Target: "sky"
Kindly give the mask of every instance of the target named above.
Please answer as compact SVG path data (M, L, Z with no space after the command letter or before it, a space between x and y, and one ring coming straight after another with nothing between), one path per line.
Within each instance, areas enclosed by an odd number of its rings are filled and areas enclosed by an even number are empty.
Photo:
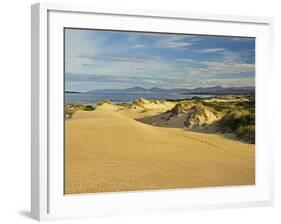
M84 91L98 89L122 89L137 86L148 88L156 87L169 89L172 88L191 88L217 86L228 87L255 86L255 39L242 37L210 36L179 34L132 32L77 29L65 29L65 89L69 91Z

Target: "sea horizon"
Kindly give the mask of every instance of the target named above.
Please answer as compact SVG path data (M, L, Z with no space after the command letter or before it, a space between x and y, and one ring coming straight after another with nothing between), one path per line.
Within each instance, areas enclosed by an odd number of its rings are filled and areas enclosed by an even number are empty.
M143 98L150 100L175 100L190 99L194 97L196 97L205 98L215 96L213 95L208 95L190 94L168 93L65 93L65 97L64 99L65 105L70 104L95 104L100 101L103 100L109 100L113 102L114 103L131 103L134 101L138 99Z

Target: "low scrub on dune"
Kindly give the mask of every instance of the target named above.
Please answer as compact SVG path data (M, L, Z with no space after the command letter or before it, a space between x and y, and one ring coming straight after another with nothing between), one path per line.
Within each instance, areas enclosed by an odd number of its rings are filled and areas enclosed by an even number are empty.
M91 105L87 105L82 109L85 111L92 111L96 108Z
M242 97L236 98L230 97L226 99L218 99L222 101L201 100L197 101L190 101L178 102L172 109L167 111L162 118L167 122L177 119L183 116L185 116L184 126L188 128L201 127L207 128L208 127L216 127L217 130L222 132L233 133L240 139L251 143L255 143L255 102L254 98L250 98Z
M242 97L235 96L237 97L232 97L228 96L227 98L223 97L218 98L214 98L214 101L207 100L201 102L203 105L213 109L215 112L222 113L226 113L230 112L234 110L240 110L238 111L249 110L254 111L255 109L255 100L251 96L247 97Z
M73 114L75 113L75 110L65 107L64 111L65 119L71 119Z
M74 113L78 110L83 110L85 106L82 104L67 104L69 105L65 105L64 108L64 113L65 119L71 119Z
M112 104L112 101L107 99L105 99L98 101L96 104L96 106L100 106L104 104Z
M216 112L219 113L224 113L234 109L236 105L236 102L202 102L203 105L212 109Z
M160 105L164 103L166 101L160 100L149 100L144 98L140 98L138 99L137 99L134 101L133 102L131 105L131 106L136 107L143 107L143 108L147 106L150 106L154 104L155 105Z
M95 107L91 105L79 104L67 104L69 105L65 105L64 110L65 119L71 119L74 113L79 110L88 111L92 111L96 108Z
M206 98L195 98L187 100L170 101L164 100L149 100L144 98L140 98L131 103L122 103L116 104L119 110L132 109L137 109L137 113L144 113L144 115L151 116L148 120L155 119L158 121L149 123L161 124L161 125L166 127L171 126L176 127L197 128L201 128L212 131L216 130L225 133L233 133L240 139L251 143L255 143L255 97L246 95L244 96L225 96ZM88 111L92 111L103 105L106 107L113 104L109 99L101 100L94 105L78 104L71 104L65 105L65 119L71 119L74 113L79 110Z
M140 98L136 100L132 103L132 106L135 106L142 107L150 103L150 100L144 99L145 98Z
M225 114L222 118L218 123L218 126L221 131L226 132L234 132L238 138L246 140L252 143L256 142L255 141L255 112L247 111L240 111L236 110Z
M254 144L255 142L255 125L244 125L246 126L241 126L237 128L235 132L238 138L242 139Z

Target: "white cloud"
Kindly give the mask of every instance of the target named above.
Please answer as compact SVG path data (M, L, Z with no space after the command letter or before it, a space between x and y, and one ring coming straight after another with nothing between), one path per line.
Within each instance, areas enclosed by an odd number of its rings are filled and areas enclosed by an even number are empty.
M218 85L224 87L238 87L251 86L255 86L255 78L253 77L248 77L244 78L238 77L240 78L234 78L220 79L216 79L200 80L200 84L197 86L206 87L214 86Z
M242 58L242 53L240 52L227 51L223 51L222 53L221 51L222 57L222 62L225 63L242 63L244 60L243 56Z
M163 48L180 48L189 46L193 44L192 42L188 42L185 40L185 36L172 36L167 38L161 39L156 43L156 46Z
M133 57L129 57L125 55L104 54L102 55L82 55L79 57L67 58L66 63L66 72L71 72L85 74L90 74L92 73L105 75L128 76L136 77L137 76L144 76L144 75L156 78L156 79L165 76L177 77L184 76L191 78L206 80L206 79L219 78L223 79L233 77L243 77L243 73L254 76L255 68L255 64L239 63L230 63L210 61L195 61L191 59L185 59L171 60L159 57L142 55L136 55Z
M146 75L161 76L167 74L172 75L176 75L183 74L184 71L180 68L183 63L175 60L170 60L163 58L154 56L140 55L135 55L134 57L130 57L125 55L105 54L101 54L99 55L81 55L78 57L72 59L72 64L66 63L66 72L73 73L89 74L91 73L107 75L130 75L133 77L139 74ZM70 59L67 59L66 62L70 60ZM83 61L83 64L79 66Z
M192 76L202 76L202 75L206 76L208 73L208 69L204 68L194 67L188 67L187 70L187 74L191 75Z
M224 48L208 48L204 49L196 50L197 53L207 54L210 53L221 52L227 50Z
M133 48L141 48L147 46L144 44L137 44L133 46L131 47Z
M207 69L214 72L227 73L239 73L254 72L255 70L255 66L254 64L238 63L230 63L220 62L204 61L206 62L201 62L201 64L207 66Z
M80 54L86 54L90 53L92 54L96 53L98 48L99 44L98 38L95 39L95 41L89 41L89 39L87 31L76 29L66 29L65 32L65 53L66 57L72 57L76 56Z
M234 38L230 38L235 41L238 41L243 42L241 41L246 42L251 41L255 39L254 37L250 38L251 37L232 37Z

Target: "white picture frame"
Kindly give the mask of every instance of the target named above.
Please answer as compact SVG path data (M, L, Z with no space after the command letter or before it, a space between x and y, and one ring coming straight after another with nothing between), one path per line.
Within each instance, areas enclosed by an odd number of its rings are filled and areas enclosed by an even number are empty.
M273 75L272 67L273 31L273 19L269 18L196 13L138 10L102 9L94 7L73 5L40 3L32 5L32 127L31 202L31 214L34 219L41 220L103 216L110 216L114 215L182 211L198 209L208 209L273 205L273 146L270 140L271 136L267 130L271 121L270 109L266 107L267 99L270 95L271 79ZM94 28L121 30L129 30L184 33L242 36L256 37L256 102L257 117L256 144L256 186L247 186L170 190L88 194L67 196L63 194L63 113L61 112L63 100L63 46L63 27Z

